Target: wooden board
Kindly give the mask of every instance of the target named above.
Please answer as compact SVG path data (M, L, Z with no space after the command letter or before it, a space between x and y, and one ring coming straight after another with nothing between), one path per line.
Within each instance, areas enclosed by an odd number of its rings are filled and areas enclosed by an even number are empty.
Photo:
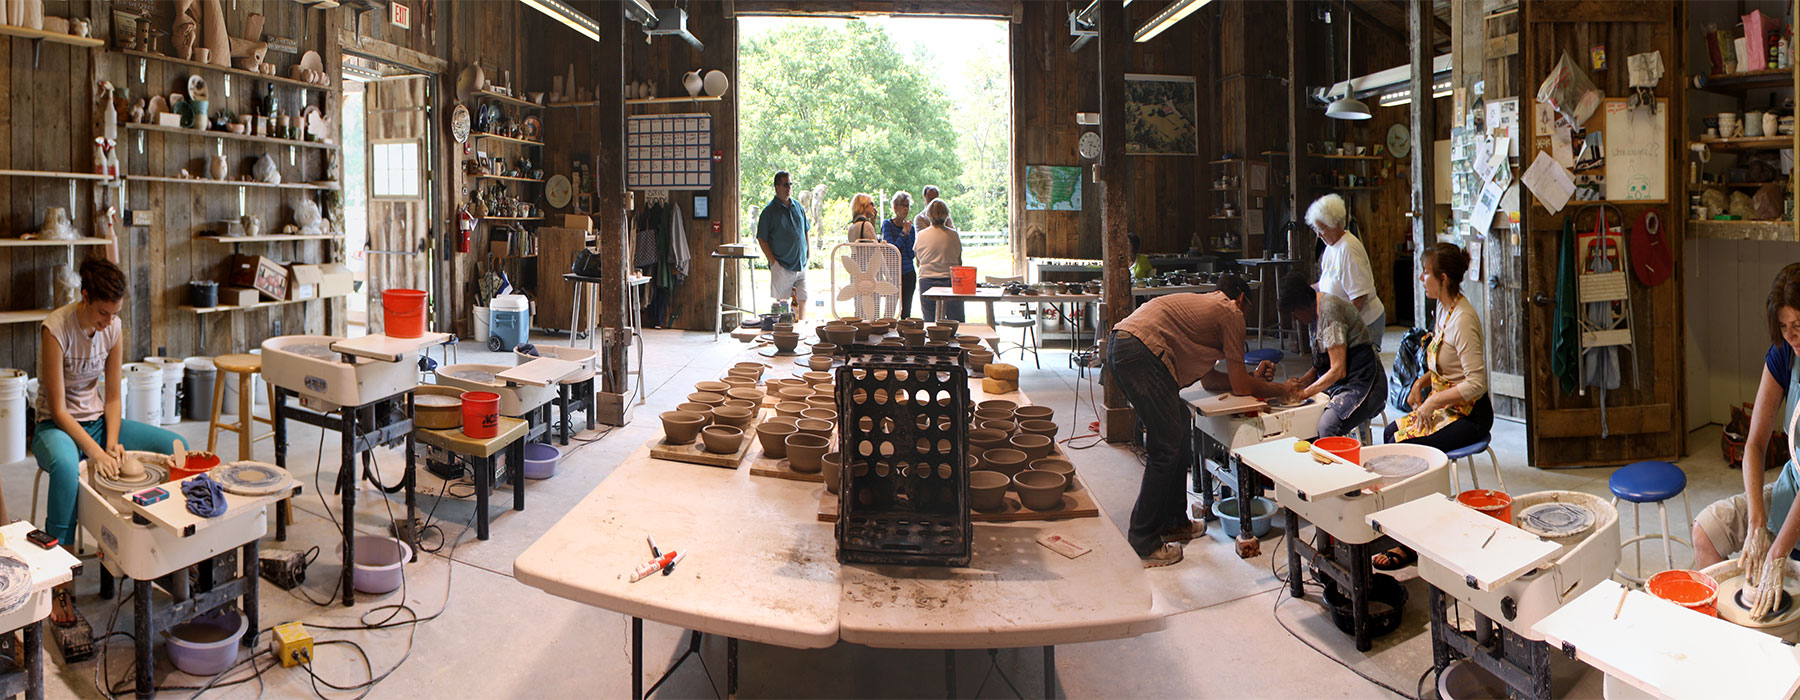
M793 470L787 458L772 458L763 453L762 447L759 442L752 450L752 455L749 460L751 475L815 483L824 483L822 472L804 473Z
M655 459L685 462L736 470L756 442L755 429L764 417L764 412L760 410L744 428L745 438L736 452L729 454L712 453L705 450L703 446L703 438L697 436L693 443L682 445L674 445L666 442L666 437L661 435L647 443L650 456Z
M290 487L276 493L259 496L244 496L225 491L226 511L219 516L210 518L200 517L187 510L186 500L181 491L181 486L195 477L180 481L166 483L127 494L124 500L129 509L157 526L178 533L183 537L191 536L200 530L230 521L248 511L255 510L298 494L301 485L289 476ZM147 506L139 505L130 496L153 488L162 488L170 493L167 498ZM285 474L286 470L277 469Z
M542 387L551 386L584 370L584 365L580 363L544 357L495 374L496 378L521 384Z
M1250 396L1240 396L1227 393L1210 396L1202 399L1190 401L1190 405L1203 416L1233 415L1264 410L1268 408L1268 404L1264 401Z
M378 334L364 336L337 341L330 345L331 350L386 362L398 362L421 350L441 344L449 338L448 333L426 333L416 338L399 338Z
M1061 508L1051 511L1037 511L1025 508L1016 493L1010 490L1005 495L1003 508L993 511L971 510L971 519L975 522L1012 522L1058 520L1077 518L1099 517L1099 507L1091 491L1077 474L1075 481L1078 489L1063 493ZM836 522L839 514L839 497L822 490L817 518L822 522Z
M1308 452L1294 452L1295 438L1277 440L1234 450L1246 465L1282 485L1294 490L1304 498L1310 495L1334 495L1358 490L1381 481L1380 475L1345 462L1321 464Z
M485 458L499 453L514 441L524 437L530 428L524 419L500 416L495 437L482 439L468 437L461 428L443 429L416 428L414 434L418 442L448 450L459 455Z
M1473 577L1480 590L1491 590L1535 568L1558 553L1561 546L1467 507L1447 496L1421 498L1368 515L1367 520L1377 531L1417 550L1421 557L1433 560L1460 576Z
M1800 653L1779 638L1692 611L1640 591L1626 592L1616 581L1604 581L1536 623L1532 629L1554 646L1572 645L1578 659L1628 683L1638 689L1665 698L1732 698L1773 700L1791 698L1800 687ZM1627 596L1621 608L1619 599L1623 593Z

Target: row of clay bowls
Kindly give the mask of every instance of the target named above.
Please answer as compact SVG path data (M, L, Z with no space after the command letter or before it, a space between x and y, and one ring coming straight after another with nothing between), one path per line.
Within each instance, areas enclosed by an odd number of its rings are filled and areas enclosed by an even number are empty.
M1003 508L1005 494L1009 489L1017 492L1022 505L1026 508L1038 511L1054 510L1062 506L1062 497L1071 481L1070 476L1050 470L1028 469L1009 476L1000 472L978 468L970 473L969 488L971 507L976 510L997 510Z

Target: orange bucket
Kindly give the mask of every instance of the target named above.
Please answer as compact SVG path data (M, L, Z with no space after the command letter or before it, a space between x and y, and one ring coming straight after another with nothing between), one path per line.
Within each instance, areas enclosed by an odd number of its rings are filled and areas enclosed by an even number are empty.
M961 295L974 294L976 290L976 268L968 266L951 266L952 293Z
M214 453L197 451L187 453L185 464L172 466L169 481L180 481L202 473L206 473L220 464L220 458Z
M463 422L462 429L465 435L471 438L486 439L496 437L498 430L498 412L500 397L496 393L484 391L472 391L461 394Z
M1512 519L1512 498L1504 492L1484 489L1473 489L1459 493L1457 497L1458 502L1466 506L1510 524Z
M1360 465L1360 450L1361 444L1357 439L1346 437L1326 437L1316 439L1312 444L1320 450L1342 458L1352 463Z
M384 331L387 336L398 338L418 338L424 334L424 311L426 292L421 290L396 288L383 291L382 296Z
M1719 615L1714 605L1718 584L1709 576L1699 571L1675 569L1661 572L1650 577L1646 583L1647 590L1657 597L1712 616Z

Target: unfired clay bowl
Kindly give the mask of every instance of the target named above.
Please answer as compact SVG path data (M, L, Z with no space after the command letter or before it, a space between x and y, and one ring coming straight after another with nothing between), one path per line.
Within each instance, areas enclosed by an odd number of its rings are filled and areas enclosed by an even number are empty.
M1000 399L991 399L979 402L976 406L976 410L1004 409L1015 412L1019 408L1018 404L1012 401Z
M1053 442L1050 438L1042 435L1024 434L1016 434L1011 438L1010 443L1013 448L1025 453L1028 462L1047 457L1052 450Z
M736 452L742 444L744 437L743 431L738 427L726 425L713 425L705 428L700 432L706 451L721 454L730 454Z
M1054 440L1060 426L1053 421L1047 420L1030 419L1019 421L1018 425L1020 432L1033 435L1040 435Z
M986 365L992 362L994 358L993 353L988 351L971 349L968 353L969 363L970 368L979 371L984 369Z
M1053 420L1054 410L1052 407L1040 405L1018 406L1014 411L1015 418L1022 420Z
M692 444L705 423L706 417L700 415L681 411L668 411L660 415L665 431L665 441L671 444Z
M801 473L816 473L820 471L822 457L829 449L830 440L822 436L805 433L799 433L786 437L787 458L792 469Z
M1068 480L1063 475L1048 471L1026 470L1014 474L1012 478L1013 487L1017 492L1023 505L1029 509L1039 511L1055 510L1062 506L1062 497Z
M976 411L974 416L977 421L1004 421L1011 422L1015 419L1013 411L999 408L993 408L991 409L981 409Z
M1010 486L1011 478L1004 474L992 470L979 469L969 472L969 491L971 507L976 510L988 511L999 510L1004 506L1004 497Z
M716 407L723 404L726 398L724 395L708 392L696 392L688 395L689 402L700 403Z
M764 398L764 392L758 389L746 387L736 387L728 390L726 394L729 398L749 401L756 404L760 404Z
M969 432L967 437L971 453L979 457L984 450L1008 447L1007 442L1010 436L1006 432L993 430L977 429Z
M923 329L925 321L921 318L909 318L905 319L900 319L897 323L897 328L905 329L909 328L914 329Z
M815 386L825 383L829 383L832 379L831 373L820 371L809 371L802 374L802 378L811 386Z
M940 324L925 328L928 338L933 341L947 342L955 335L955 327Z
M889 338L881 341L876 345L887 347L905 347L905 342L900 339Z
M1029 462L1029 469L1039 471L1046 471L1061 474L1067 479L1066 491L1075 491L1079 489L1074 478L1075 469L1070 461L1060 458L1044 458Z
M687 402L677 405L676 410L700 415L705 419L702 426L712 423L712 406L705 404L691 402Z
M803 401L814 394L809 386L789 386L784 386L778 390L776 395L783 401Z
M821 372L830 368L833 365L834 359L828 355L822 355L816 354L806 359L806 364L812 370Z
M986 449L978 459L980 463L984 468L993 470L1009 476L1024 470L1027 461L1025 453L1017 449L1005 448Z
M799 345L799 334L791 332L776 332L771 335L777 351L784 352L791 352Z
M797 429L792 425L770 421L764 421L757 426L756 432L763 449L764 454L768 457L778 459L786 457L786 438L796 433Z
M839 349L838 345L826 342L820 342L811 346L812 354L822 356L828 356L833 354Z
M831 409L814 407L803 410L800 414L801 418L806 419L820 420L833 423L837 422L838 416L837 411Z
M1006 433L1009 437L1017 432L1017 424L1009 420L985 420L976 424L977 429L991 430L1000 431Z
M776 404L775 409L778 416L799 416L808 406L804 402L792 401L785 401Z
M826 342L836 345L846 345L856 342L857 329L854 325L826 325L823 331Z
M825 454L821 458L822 473L828 493L837 494L841 485L842 469L842 461L840 453L834 451Z
M782 424L794 427L799 419L798 416L782 416L778 415L773 417L765 418L761 424L767 424L771 423L778 424Z
M829 438L834 428L834 424L828 421L808 418L801 418L795 423L800 432L819 436L823 438Z
M926 331L922 329L916 329L902 328L901 333L902 339L905 345L910 346L923 346L926 340Z
M866 320L859 317L841 317L832 322L834 323L854 326L865 321Z
M953 338L954 342L961 346L977 346L981 345L981 341L979 337L971 335L958 335Z
M715 425L725 425L741 429L748 425L755 413L749 409L721 406L713 410Z
M743 375L729 375L719 380L731 388L756 388L758 380L754 377Z
M961 322L953 319L940 319L933 324L938 327L944 327L949 329L951 334L954 335L959 328Z
M815 331L821 343L829 343L829 341L826 333L826 329L829 324L822 324L815 326Z
M767 366L757 362L745 362L735 363L731 369L740 371L740 373L751 374L759 378L763 372L767 369Z
M731 387L726 383L719 381L702 381L696 383L694 386L696 392L701 392L717 394L726 394Z
M814 394L806 398L805 402L809 407L816 408L823 408L835 410L836 404L835 396L828 394Z
M728 398L722 405L722 407L731 407L740 408L754 412L761 407L756 402L740 399L732 399Z

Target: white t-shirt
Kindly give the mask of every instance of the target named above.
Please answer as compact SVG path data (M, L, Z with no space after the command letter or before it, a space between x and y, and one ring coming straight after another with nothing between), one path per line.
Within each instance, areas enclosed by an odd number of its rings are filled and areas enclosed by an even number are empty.
M1386 311L1377 294L1369 259L1362 242L1354 235L1346 231L1335 244L1327 245L1320 260L1320 276L1317 286L1318 291L1352 301L1360 297L1369 297L1361 311L1361 318L1365 324L1373 323Z

